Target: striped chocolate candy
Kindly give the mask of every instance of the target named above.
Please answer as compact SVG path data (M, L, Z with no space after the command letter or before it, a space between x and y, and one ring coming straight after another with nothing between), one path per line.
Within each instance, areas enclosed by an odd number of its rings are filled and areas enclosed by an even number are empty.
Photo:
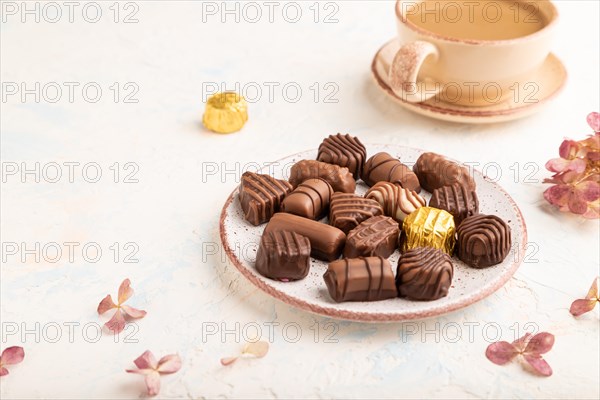
M357 226L362 222L374 216L383 215L383 210L377 201L371 199L367 199L353 194L336 192L332 196L330 204L329 222L333 226L341 230L346 234Z
M386 182L379 182L369 189L365 195L366 198L376 200L382 207L385 215L391 217L398 222L402 222L407 216L418 208L426 205L426 200L414 191L403 188L397 184Z
M461 184L456 184L451 186L445 186L438 188L433 191L429 206L432 207L445 210L452 214L454 218L456 226L459 226L465 218L479 213L479 203L477 195L475 191Z
M418 300L435 300L447 295L449 289L452 281L454 268L450 256L442 251L438 249L427 247L419 247L410 250L403 254L398 262L396 277L396 283L398 290L400 296Z
M476 268L481 268L495 265L503 261L509 253L511 248L511 230L507 223L500 218L494 215L488 215L480 214L466 218L457 229L457 244L456 246L458 258L470 266Z
M284 197L291 192L292 188L291 184L286 181L276 179L268 175L257 174L252 172L245 172L242 176L241 184L239 192L239 198L244 214L245 219L253 225L259 225L268 221L277 212Z
M300 184L292 193L285 197L281 206L281 211L297 215L311 219L318 219L324 216L328 211L330 200L333 190L329 184L324 180L318 178L314 179L309 179Z
M367 155L365 146L361 143L359 139L348 134L344 135L339 133L336 135L331 135L322 142L318 150L317 160L330 164L334 164L347 168L353 174L354 179L358 179L362 171Z
M368 219L349 232L343 254L345 258L353 258L361 256L378 256L387 258L396 250L400 229L398 223L391 218L380 215Z
M388 153L384 152L380 152L371 157L365 164L361 178L368 186L372 186L381 181L396 183L407 189L416 191L417 193L421 191L419 180L413 171L397 159L393 157Z

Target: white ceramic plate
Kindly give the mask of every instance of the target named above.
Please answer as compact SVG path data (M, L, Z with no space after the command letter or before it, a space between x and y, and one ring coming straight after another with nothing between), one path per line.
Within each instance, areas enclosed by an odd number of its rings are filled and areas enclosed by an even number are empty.
M455 272L448 296L438 300L429 302L408 300L400 298L374 302L356 302L336 303L330 297L322 277L328 267L326 262L312 259L310 273L305 279L293 282L279 282L264 277L257 272L254 266L255 258L261 236L266 224L256 227L245 221L238 197L238 189L234 190L227 200L223 208L220 220L220 235L224 249L233 265L254 285L276 298L295 307L326 316L335 318L368 322L388 322L431 317L447 313L467 306L489 295L504 285L516 271L524 255L527 239L526 226L519 208L508 194L497 184L486 180L480 173L476 171L475 178L481 213L498 215L510 225L512 236L512 247L511 252L504 262L495 266L483 269L470 268L454 257ZM384 150L409 165L413 165L423 150L394 145L366 145L369 156ZM280 179L287 179L292 164L303 159L316 159L317 151L313 150L296 154L277 161L268 167L269 171L262 171ZM360 180L357 184L357 194L364 194L368 187ZM399 255L397 250L389 259L395 272ZM429 201L430 194L424 191L420 194Z

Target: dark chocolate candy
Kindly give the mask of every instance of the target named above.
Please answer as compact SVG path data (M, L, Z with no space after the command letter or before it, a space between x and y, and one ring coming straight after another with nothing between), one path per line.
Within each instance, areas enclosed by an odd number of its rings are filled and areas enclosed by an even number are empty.
M292 189L292 185L286 181L276 179L268 175L257 174L252 172L245 172L242 176L239 194L239 198L244 215L246 220L254 225L259 225L270 220L273 214L277 212L283 199Z
M340 229L347 234L351 230L357 226L362 222L374 216L383 215L383 210L377 201L365 198L352 194L336 192L331 196L329 219L330 224Z
M445 186L438 188L433 191L429 206L432 207L445 210L452 214L454 218L457 228L465 218L479 213L479 203L477 195L475 191L459 184L456 184L451 186Z
M488 215L481 214L467 217L457 229L457 244L456 246L458 258L471 267L480 268L491 266L502 262L510 252L511 246L511 230L507 223L500 218L494 215Z
M441 250L429 247L419 247L408 251L402 255L398 262L396 277L396 283L400 297L406 297L417 300L435 300L446 296L451 285L454 270L451 257Z
M400 229L398 223L391 218L380 215L368 219L349 232L343 254L344 258L350 258L376 256L387 258L396 250Z
M381 257L361 257L359 258L338 260L330 263L326 272L323 277L327 286L329 293L333 300L337 302L352 301L374 301L387 299L397 297L397 290L395 285L393 272L389 261Z
M274 231L272 232L265 232L262 236L256 259L256 268L259 273L266 277L277 280L297 280L305 278L308 274L310 265L310 258L311 248L309 239L294 232L286 231Z
M285 197L281 206L281 211L312 219L318 219L322 217L327 213L329 206L330 198L333 193L333 189L324 179L309 179L301 183L292 193Z
M426 205L426 200L414 191L400 187L400 185L388 182L378 182L366 192L365 197L376 200L382 207L385 215L391 217L401 223L406 217L417 209Z
M337 135L332 135L325 139L319 147L317 160L331 164L335 164L343 167L347 167L354 177L354 179L358 179L362 171L367 155L365 147L358 138L338 133Z
M463 167L456 163L447 159L439 154L428 152L421 155L417 160L413 169L424 189L430 192L438 188L445 186L451 186L455 184L461 184L467 188L472 190L476 190L476 185L467 168Z
M346 239L346 235L340 230L332 226L309 219L286 213L276 213L271 219L265 228L265 232L288 231L294 232L307 237L310 241L312 257L326 261L331 261L337 259L341 255Z
M352 175L347 168L314 160L301 160L292 166L290 173L289 182L295 187L308 179L315 178L319 178L323 179L329 183L335 191L350 193L354 193L356 187L356 183Z
M368 186L372 186L381 181L396 183L407 189L420 192L421 188L419 180L413 171L397 159L393 157L388 153L384 152L380 152L371 157L365 164L361 178Z

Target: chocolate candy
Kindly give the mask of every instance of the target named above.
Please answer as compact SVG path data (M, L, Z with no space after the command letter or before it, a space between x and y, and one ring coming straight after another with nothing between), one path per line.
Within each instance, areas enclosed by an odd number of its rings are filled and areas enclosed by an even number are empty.
M385 259L381 257L364 257L359 258L338 260L329 264L328 269L323 277L327 286L329 293L333 300L337 302L352 301L374 301L387 299L397 297L397 290L395 285L393 272L390 263Z
M351 230L357 226L362 222L374 216L383 214L383 210L377 201L370 199L366 199L362 197L352 194L336 192L331 196L329 219L330 224L340 229L347 234Z
M428 207L421 207L406 217L403 223L403 233L400 238L400 247L402 252L419 247L431 247L441 249L451 256L455 242L455 225L452 215L446 211Z
M311 256L318 259L326 261L331 261L339 258L343 250L347 236L340 230L332 226L328 225L309 219L286 213L276 213L271 219L267 225L264 232L291 231L308 238L311 246Z
M203 117L203 123L206 128L217 133L230 133L238 131L242 128L248 119L247 103L244 97L234 92L224 92L215 94L208 99Z
M265 232L262 236L256 259L256 268L259 273L266 277L277 280L297 280L305 278L308 274L310 265L310 258L311 248L309 239L294 232L284 231L274 231L272 232Z
M352 175L347 168L332 164L329 164L315 160L302 160L291 166L289 182L295 187L308 179L315 178L321 178L328 182L335 191L350 193L354 193L356 187L356 183Z
M435 300L446 296L452 281L453 273L453 265L450 256L438 249L424 247L420 247L408 251L402 255L399 261L396 276L396 283L398 290L400 296L418 300Z
M331 135L322 142L318 150L317 160L327 163L337 165L348 168L353 175L354 179L358 179L362 171L366 158L366 149L359 139L348 134L344 135L339 133L336 135Z
M444 186L440 188L434 189L429 205L431 207L445 210L452 214L454 218L456 226L459 226L464 219L468 217L479 213L479 203L477 195L475 191L459 184L449 186Z
M498 217L493 215L488 215L481 214L472 216L466 218L459 227L457 231L457 257L471 267L480 268L491 266L502 262L510 252L511 246L511 230L507 223Z
M293 189L289 182L282 180L278 180L268 175L257 174L252 172L245 172L242 176L239 194L239 198L244 215L246 220L254 225L259 225L270 220L273 214L278 211L282 200Z
M318 219L324 216L329 208L330 198L333 193L333 189L325 180L319 179L308 179L300 184L292 193L285 197L281 206L281 211L297 215L311 219Z
M400 231L398 223L391 218L384 216L375 216L365 221L349 232L343 254L344 258L354 258L362 256L366 257L371 256L379 256L387 259L396 249Z
M436 189L445 186L451 186L455 184L461 184L470 190L475 190L476 185L467 168L463 167L456 163L446 159L445 157L434 153L428 152L421 155L417 160L413 169L419 180L423 188L431 193Z
M418 178L412 170L402 163L396 158L385 152L380 152L370 158L365 164L361 178L368 186L372 186L379 182L384 181L398 184L407 189L416 191L418 193L421 189Z
M379 182L369 189L364 197L376 200L382 206L385 215L391 217L397 221L402 222L406 216L413 212L418 208L426 205L426 201L414 191L403 188L397 184L386 182Z

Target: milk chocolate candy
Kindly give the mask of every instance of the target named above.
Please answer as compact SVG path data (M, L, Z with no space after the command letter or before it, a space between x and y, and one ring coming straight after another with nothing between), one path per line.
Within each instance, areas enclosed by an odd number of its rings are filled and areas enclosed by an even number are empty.
M331 197L329 219L330 224L340 229L346 234L357 226L362 222L374 216L383 215L383 210L377 201L370 199L366 199L362 197L352 194L336 192Z
M507 223L497 216L480 214L472 216L466 218L459 227L457 231L457 254L458 258L470 266L476 268L481 268L495 265L502 262L510 252L511 246L511 230Z
M432 193L435 189L445 186L451 186L455 184L460 184L471 190L476 190L476 185L467 168L463 167L456 163L446 159L445 157L434 153L428 152L421 155L415 164L413 169L419 180L423 188Z
M450 256L438 249L426 247L420 247L408 251L402 255L398 262L396 280L399 296L406 297L416 300L434 300L447 296L452 280L454 268Z
M365 221L349 232L343 254L344 258L350 258L376 256L387 258L395 251L400 231L398 223L391 218L384 216L375 216Z
M286 231L275 231L273 232L266 232L262 235L260 245L258 251L255 265L258 272L266 277L277 280L297 280L305 278L309 272L311 247L309 239L294 232Z
M332 226L309 219L286 213L276 213L270 220L265 229L264 233L283 231L291 231L308 238L311 246L311 256L318 259L326 261L331 261L339 258L343 250L347 236L340 230Z
M301 183L292 193L285 197L281 206L281 211L297 215L311 219L318 219L324 216L328 211L330 200L333 190L329 184L324 180L318 179L309 179Z
M400 246L401 252L405 252L411 249L419 247L431 247L440 249L450 255L452 254L455 243L455 226L453 216L446 211L437 209L430 207L421 207L406 217L403 223L403 232L400 238Z
M479 214L479 203L477 195L475 191L459 184L449 186L444 186L440 188L434 189L429 205L431 207L445 210L452 214L454 218L456 226L459 226L466 217Z
M315 178L321 178L328 182L335 191L350 193L354 193L356 187L356 183L352 175L347 168L314 160L301 160L292 166L290 173L289 182L295 187L308 179Z
M401 187L418 192L422 191L419 180L413 171L405 165L401 163L398 159L385 152L380 152L371 157L365 164L361 178L368 186L372 186L381 181L399 184Z
M246 172L242 175L241 186L239 192L239 198L244 215L246 220L254 225L259 225L269 220L275 212L277 212L284 197L291 192L292 187L289 182L282 180L278 180L268 175L257 174L252 172Z
M353 175L354 179L358 179L362 171L367 155L365 147L358 138L338 133L337 135L332 135L325 139L321 144L318 151L317 160L327 163L338 165L342 167L346 167Z
M393 272L390 263L385 259L381 257L364 257L359 258L338 260L330 263L326 272L323 277L327 286L329 294L335 302L355 301L372 301L383 300L397 297L397 290L395 285Z
M426 201L418 194L414 191L403 188L397 184L386 182L379 182L369 189L364 197L376 200L382 207L385 215L391 217L398 222L402 222L407 216L418 208L426 205Z

